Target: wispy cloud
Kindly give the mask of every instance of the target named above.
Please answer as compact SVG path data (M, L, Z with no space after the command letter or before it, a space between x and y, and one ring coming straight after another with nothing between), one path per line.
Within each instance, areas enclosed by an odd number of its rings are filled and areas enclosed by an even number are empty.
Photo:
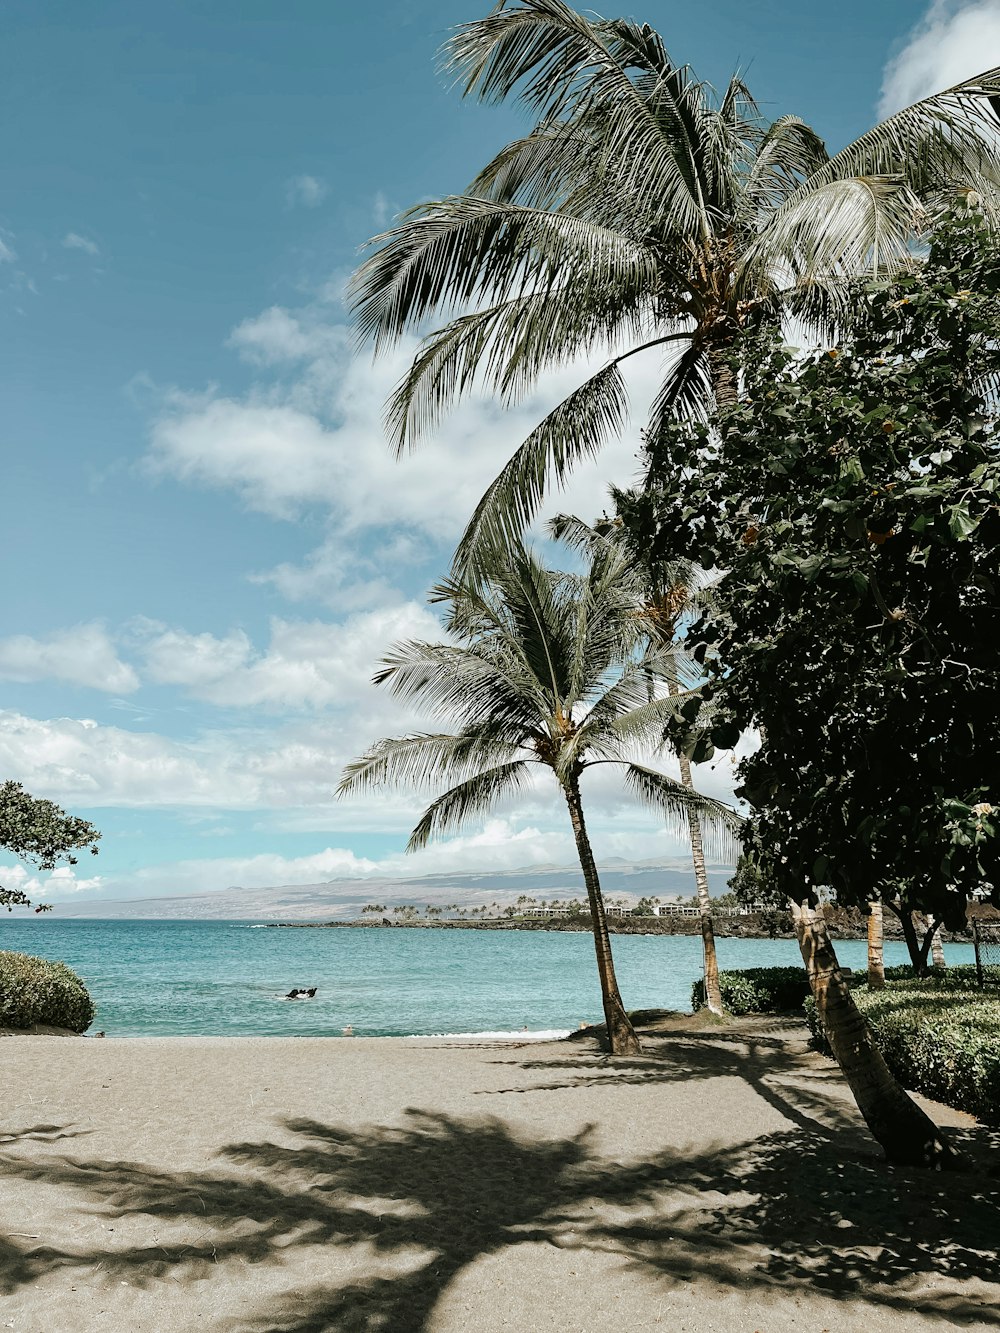
M12 247L5 243L1 236L0 238L0 263L14 263L17 257L15 252Z
M914 102L970 77L997 63L1000 46L1000 0L934 0L907 36L901 48L888 63L884 72L879 115L884 117Z
M329 187L321 178L306 174L291 178L286 184L285 192L287 205L294 206L317 207L329 193Z
M120 660L104 627L95 622L57 631L41 639L21 634L0 638L0 679L27 683L46 679L58 680L115 694L130 693L138 689L139 681L132 667Z
M79 250L92 256L97 256L100 252L98 245L92 240L71 230L63 239L62 246L67 249Z

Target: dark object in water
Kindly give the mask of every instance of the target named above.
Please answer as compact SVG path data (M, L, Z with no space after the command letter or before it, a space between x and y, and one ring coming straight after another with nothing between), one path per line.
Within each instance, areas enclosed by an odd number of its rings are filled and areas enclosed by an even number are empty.
M309 988L293 988L284 998L292 999L307 998L311 998L315 997L317 991L317 987Z

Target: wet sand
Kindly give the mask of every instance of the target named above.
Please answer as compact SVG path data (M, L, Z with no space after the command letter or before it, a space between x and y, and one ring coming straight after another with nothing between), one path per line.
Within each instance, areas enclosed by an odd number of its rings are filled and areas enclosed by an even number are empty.
M632 1330L867 1333L1000 1328L1000 1181L986 1176L939 1176L885 1168L831 1062L807 1050L802 1032L773 1021L720 1029L685 1027L651 1039L643 1059L609 1062L589 1037L568 1043L451 1045L434 1039L79 1039L23 1037L0 1043L0 1328L27 1333L187 1333L317 1333L321 1331ZM995 1157L996 1136L960 1113L931 1108L979 1160Z

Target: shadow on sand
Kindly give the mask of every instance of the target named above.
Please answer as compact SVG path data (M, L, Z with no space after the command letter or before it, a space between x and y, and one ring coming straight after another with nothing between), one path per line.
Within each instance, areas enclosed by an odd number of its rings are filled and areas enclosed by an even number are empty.
M748 1292L814 1288L835 1299L861 1299L890 1311L914 1310L956 1324L975 1321L1000 1328L1000 1309L965 1284L996 1283L1000 1258L1000 1183L986 1175L937 1175L886 1168L822 1073L813 1075L776 1043L713 1038L670 1042L668 1054L614 1063L585 1054L503 1062L550 1076L535 1091L594 1083L643 1083L737 1077L747 1080L791 1122L789 1130L691 1155L671 1150L625 1165L599 1156L593 1128L562 1138L529 1137L494 1117L458 1118L412 1109L401 1126L361 1128L300 1119L281 1122L280 1141L232 1144L222 1152L217 1167L196 1173L169 1172L136 1162L54 1155L35 1146L73 1129L42 1125L0 1146L0 1169L8 1179L43 1182L73 1191L81 1206L103 1219L143 1213L183 1242L59 1251L13 1235L0 1236L0 1292L11 1295L60 1268L89 1273L99 1263L108 1277L148 1288L167 1278L212 1277L218 1264L282 1264L297 1247L324 1247L323 1280L282 1299L266 1315L218 1320L213 1327L235 1333L315 1333L335 1329L413 1331L430 1328L435 1309L457 1276L477 1260L529 1241L590 1254L609 1254L661 1290L691 1282ZM975 1161L995 1154L1000 1135L976 1127L956 1135ZM366 1262L352 1270L348 1248L365 1245Z

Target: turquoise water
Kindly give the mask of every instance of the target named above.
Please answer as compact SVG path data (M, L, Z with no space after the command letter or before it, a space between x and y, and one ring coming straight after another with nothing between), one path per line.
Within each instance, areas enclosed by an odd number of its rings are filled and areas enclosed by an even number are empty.
M193 1035L340 1035L347 1024L359 1036L568 1030L602 1018L592 939L585 933L474 930L272 929L241 922L61 921L53 917L7 918L0 922L0 947L66 962L83 977L98 1008L93 1028L114 1036ZM690 1009L691 987L701 968L701 938L678 936L615 936L613 945L620 987L627 1007ZM795 941L719 939L718 950L722 968L800 964ZM863 941L841 941L837 951L843 965L864 968L867 950ZM300 1002L281 999L290 988L318 986L316 999ZM948 945L949 962L973 962L972 945ZM903 944L886 943L886 965L907 961Z

